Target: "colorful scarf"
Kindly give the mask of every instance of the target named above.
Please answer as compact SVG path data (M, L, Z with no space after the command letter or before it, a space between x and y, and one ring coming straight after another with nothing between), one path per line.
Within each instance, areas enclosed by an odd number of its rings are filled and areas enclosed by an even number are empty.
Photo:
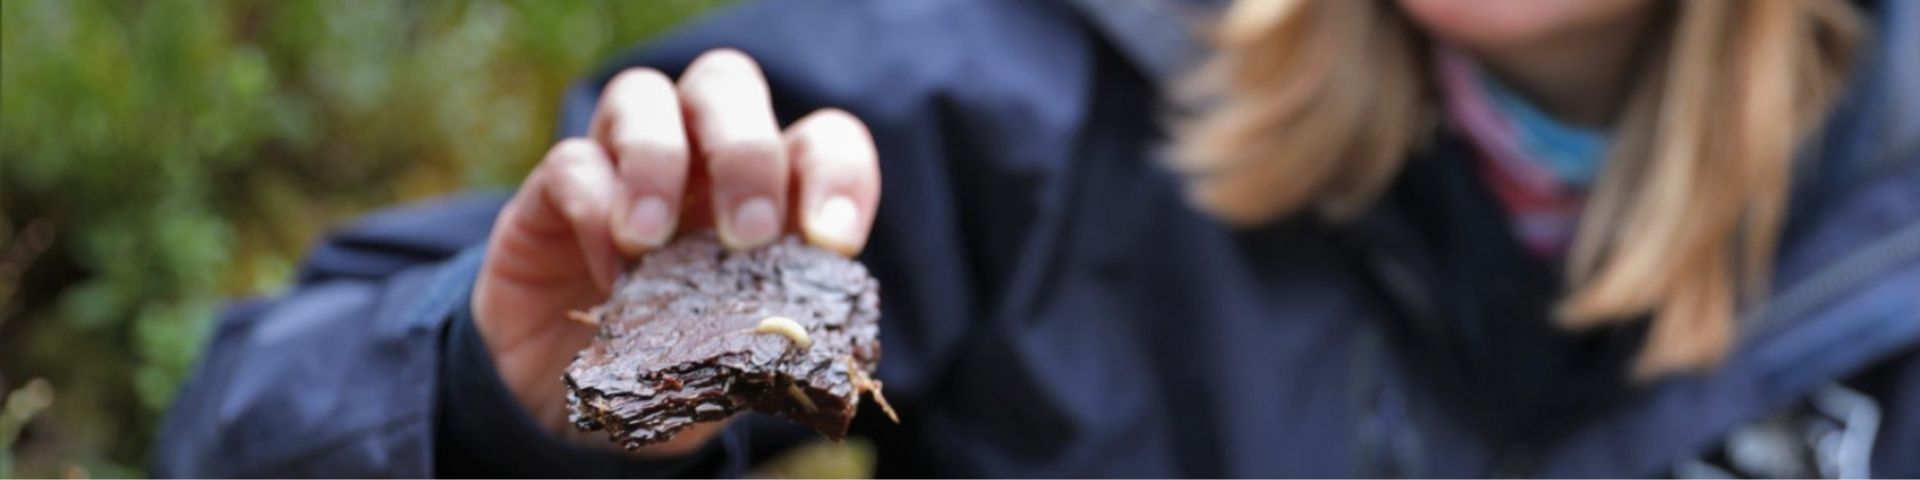
M1557 258L1564 254L1573 237L1585 196L1603 164L1609 141L1605 133L1559 123L1480 69L1466 54L1441 45L1434 52L1435 78L1444 99L1444 114L1449 126L1464 137L1479 153L1476 163L1482 177L1508 214L1509 224L1519 242L1531 252L1543 258Z

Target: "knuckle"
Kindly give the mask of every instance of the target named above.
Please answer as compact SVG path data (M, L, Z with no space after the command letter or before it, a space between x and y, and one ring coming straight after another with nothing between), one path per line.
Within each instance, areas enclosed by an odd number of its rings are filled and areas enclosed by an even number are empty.
M583 200L576 197L564 197L560 202L560 211L563 217L575 222L583 221L591 216L588 212L592 209L589 204Z
M713 144L706 149L706 156L716 162L740 163L753 164L774 164L783 159L782 154L785 145L773 138L749 138L724 141Z
M578 138L568 138L557 143L549 152L542 164L562 166L589 162L602 155L599 147L589 140Z
M868 130L865 124L853 114L837 108L829 108L815 112L809 116L809 125L824 136L839 137L850 137L867 138Z
M638 67L624 70L608 81L607 90L618 90L638 88L647 88L670 85L671 83L664 73L650 67Z
M728 78L753 75L759 75L759 68L757 64L750 56L738 50L729 48L723 48L707 51L690 63L684 77L697 81L715 78Z
M805 167L838 171L849 170L846 174L855 175L863 174L863 167L877 163L877 157L870 133L861 121L849 113L839 110L823 110L809 116L798 128L796 133L801 147L797 150Z
M670 94L672 90L672 83L665 74L657 70L643 67L624 70L608 81L603 93L603 102L613 105L621 105L652 92L664 92Z
M621 158L623 163L629 161L643 161L649 163L686 163L688 156L684 145L667 139L649 135L619 134L612 141L613 147Z

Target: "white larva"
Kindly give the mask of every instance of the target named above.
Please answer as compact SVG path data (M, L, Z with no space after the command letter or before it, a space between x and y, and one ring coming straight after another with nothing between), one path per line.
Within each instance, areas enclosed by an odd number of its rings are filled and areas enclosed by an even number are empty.
M764 319L752 330L756 333L775 333L786 337L799 349L804 350L810 347L812 342L804 327L797 322L789 318L778 316L771 316Z

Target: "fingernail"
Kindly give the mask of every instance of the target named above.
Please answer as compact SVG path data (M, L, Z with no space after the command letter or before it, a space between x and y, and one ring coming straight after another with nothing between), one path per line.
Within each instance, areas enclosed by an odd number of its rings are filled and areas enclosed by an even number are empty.
M663 199L653 196L646 196L637 201L629 213L624 226L623 233L629 243L653 247L661 246L667 241L675 226L675 222L670 213L668 205Z
M780 221L778 210L770 199L760 197L750 199L740 203L735 209L730 219L724 219L720 232L723 242L734 248L746 248L760 245L769 242L778 234Z
M806 226L810 242L840 250L847 250L855 248L857 231L858 211L853 201L846 196L834 196L821 203L812 213Z

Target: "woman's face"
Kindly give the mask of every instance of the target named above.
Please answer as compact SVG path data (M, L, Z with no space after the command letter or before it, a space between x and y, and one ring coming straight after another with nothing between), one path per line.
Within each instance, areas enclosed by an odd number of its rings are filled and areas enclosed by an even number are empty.
M1619 25L1629 23L1650 4L1650 0L1398 0L1399 6L1411 20L1429 34L1442 40L1474 51L1491 52L1509 52L1535 45L1613 33L1628 34L1617 30Z

